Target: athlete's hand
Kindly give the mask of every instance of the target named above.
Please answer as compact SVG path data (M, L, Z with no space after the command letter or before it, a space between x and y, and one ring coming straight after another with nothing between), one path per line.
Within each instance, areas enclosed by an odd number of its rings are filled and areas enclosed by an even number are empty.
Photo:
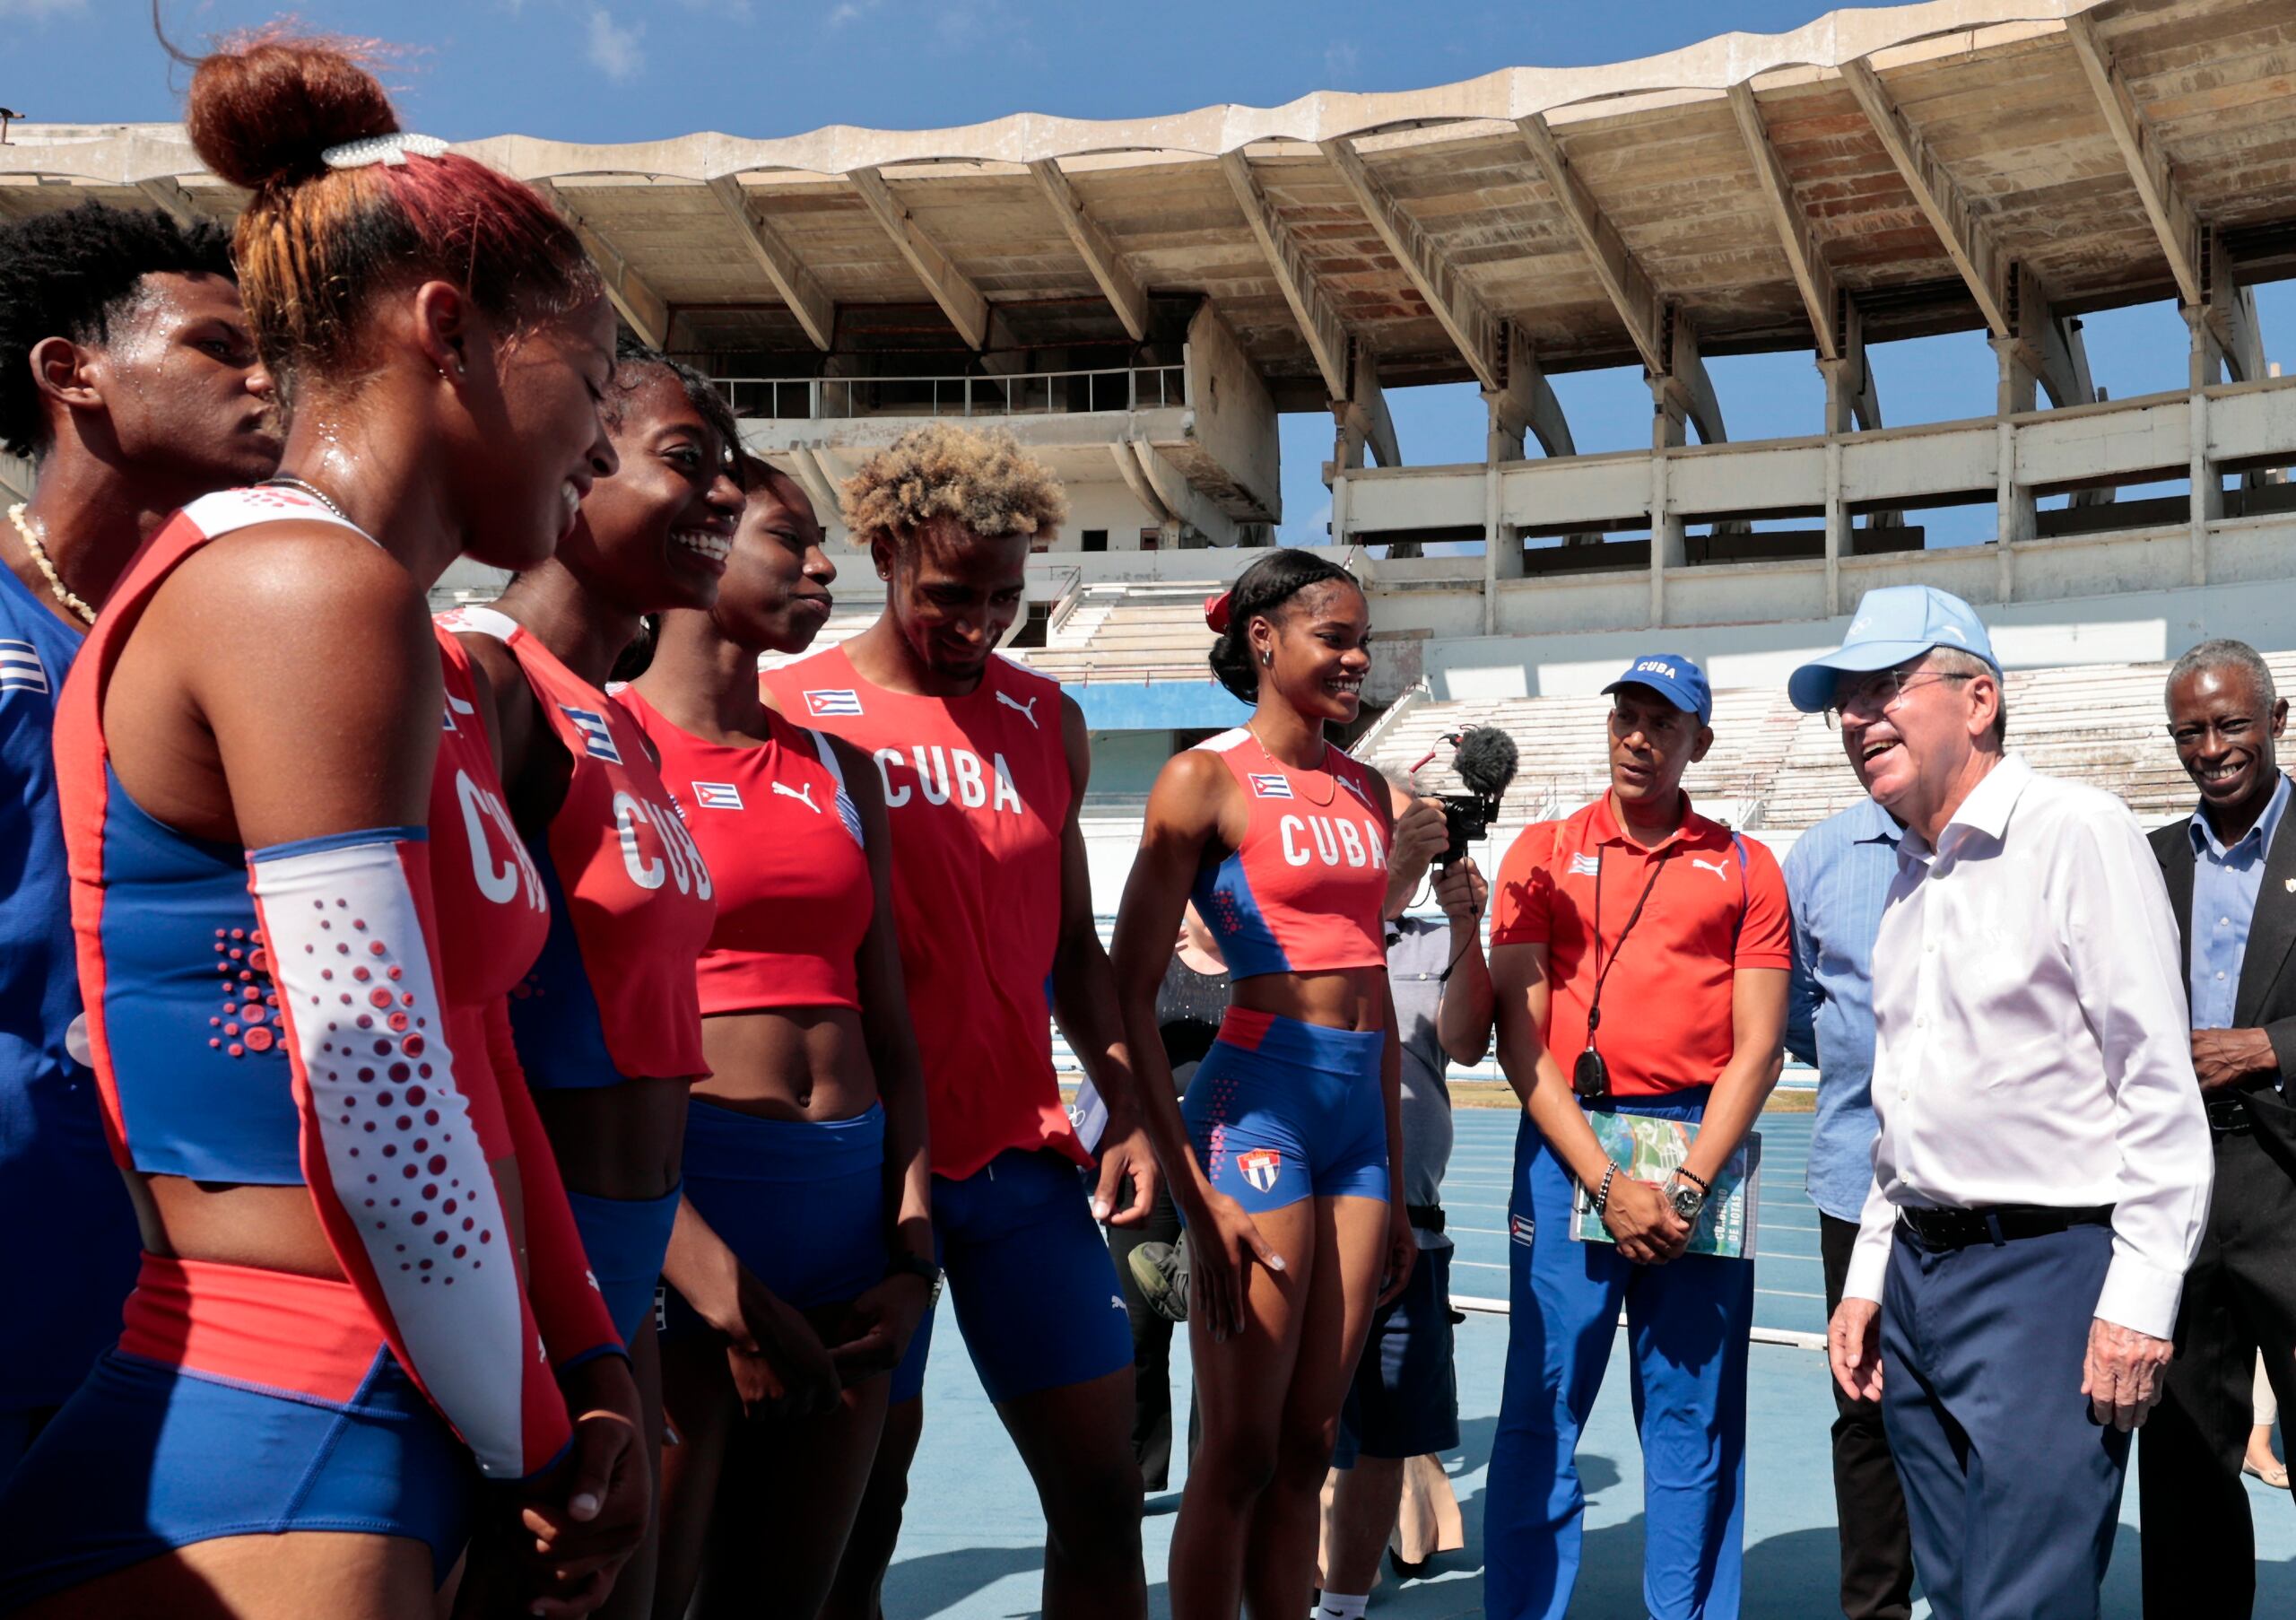
M841 1391L838 1370L806 1318L767 1289L745 1267L742 1268L731 1309L698 1309L727 1340L726 1357L745 1415L752 1418L776 1416L800 1419L825 1414L836 1405Z
M841 1337L825 1347L845 1387L850 1388L897 1367L931 1302L932 1286L922 1277L907 1272L894 1274L856 1298L840 1325Z
M1243 1332L1248 1321L1245 1305L1250 1266L1256 1263L1278 1275L1286 1271L1286 1260L1266 1242L1252 1216L1230 1196L1205 1189L1197 1209L1188 1213L1191 1320L1202 1321L1216 1343Z
M1404 1293L1418 1259L1419 1245L1410 1222L1407 1206L1391 1201L1382 1290L1377 1302L1381 1308L1391 1303Z
M1829 1321L1828 1346L1831 1367L1839 1387L1852 1400L1865 1402L1879 1400L1883 1390L1883 1372L1879 1343L1879 1305L1874 1301L1844 1297Z
M1144 1221L1156 1206L1160 1170L1148 1137L1135 1112L1128 1108L1119 1111L1112 1110L1100 1141L1098 1179L1091 1206L1096 1219L1110 1226L1132 1226ZM1127 1178L1132 1184L1131 1201L1118 1214L1119 1192Z
M1676 1214L1660 1189L1620 1173L1612 1179L1612 1189L1601 1218L1613 1235L1622 1256L1637 1264L1658 1265L1681 1256L1692 1234L1692 1227Z
M573 1442L567 1459L526 1497L518 1517L533 1539L529 1564L535 1578L526 1611L537 1616L573 1617L587 1615L604 1601L622 1568L643 1541L651 1506L651 1468L646 1456L640 1398L628 1363L619 1356L600 1356L569 1372L562 1384L574 1421Z

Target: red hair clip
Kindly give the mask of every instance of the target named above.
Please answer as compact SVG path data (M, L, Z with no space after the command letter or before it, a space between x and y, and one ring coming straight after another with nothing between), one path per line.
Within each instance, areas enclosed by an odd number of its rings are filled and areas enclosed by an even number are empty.
M1206 599L1204 607L1205 621L1209 628L1216 634L1225 634L1230 626L1232 588Z

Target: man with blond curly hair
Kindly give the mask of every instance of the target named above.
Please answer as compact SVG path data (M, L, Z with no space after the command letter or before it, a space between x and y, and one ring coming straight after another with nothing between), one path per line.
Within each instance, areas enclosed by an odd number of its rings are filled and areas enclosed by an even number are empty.
M1057 479L1008 436L937 423L912 431L869 459L843 489L843 518L886 585L885 613L862 635L769 675L766 700L796 720L839 734L874 757L893 826L894 914L926 1081L939 1255L974 1366L1034 1477L1048 1523L1042 1610L1048 1620L1145 1616L1138 1468L1132 1451L1133 1349L1114 1268L1094 1219L1131 1225L1155 1206L1157 1170L1139 1122L1109 960L1097 935L1079 813L1091 766L1084 718L1056 684L994 651L1021 611L1031 539L1048 535L1067 513ZM898 1372L875 1470L826 1616L869 1620L891 1553L922 1418L921 1389L934 1318L928 1314ZM1054 1018L1110 1110L1089 1201L1080 1172L1096 1167L1068 1120L1050 1062Z

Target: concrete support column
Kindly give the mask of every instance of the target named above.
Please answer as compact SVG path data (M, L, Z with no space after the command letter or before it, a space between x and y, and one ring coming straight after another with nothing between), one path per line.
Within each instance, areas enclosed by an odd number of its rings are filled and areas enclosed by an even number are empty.
M1996 482L1998 599L2005 604L2012 599L2014 579L2014 544L2035 538L2036 529L2035 502L2031 488L2019 482L2015 462L2016 428L2005 419L1996 423Z
M1844 448L1838 436L1831 437L1825 450L1824 606L1829 618L1841 613L1840 561L1851 553L1852 520L1844 492Z
M2004 417L2033 412L2038 406L2039 374L2031 347L2023 338L2013 335L1988 339L1996 353L1998 368L1996 414Z
M2188 582L2196 586L2208 583L2208 523L2223 516L2222 485L2209 455L2208 396L2205 390L2219 380L2228 359L2204 306L2186 306L2181 311L2191 336L2188 405Z
M1669 483L1668 450L1685 446L1687 432L1686 402L1679 386L1670 378L1658 376L1648 379L1654 400L1650 507L1650 628L1665 625L1665 570L1686 562L1684 524L1673 508Z
M1348 522L1348 479L1346 470L1342 466L1335 466L1330 482L1332 501L1330 544L1344 545L1351 543Z

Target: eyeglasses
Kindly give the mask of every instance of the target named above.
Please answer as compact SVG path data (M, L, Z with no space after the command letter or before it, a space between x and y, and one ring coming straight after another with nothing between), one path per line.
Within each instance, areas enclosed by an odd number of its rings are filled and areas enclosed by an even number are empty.
M1950 673L1890 668L1862 680L1837 697L1823 711L1830 729L1839 730L1845 714L1853 710L1890 711L1898 706L1906 692L1918 685L1937 682L1957 682L1973 679L1976 672Z

